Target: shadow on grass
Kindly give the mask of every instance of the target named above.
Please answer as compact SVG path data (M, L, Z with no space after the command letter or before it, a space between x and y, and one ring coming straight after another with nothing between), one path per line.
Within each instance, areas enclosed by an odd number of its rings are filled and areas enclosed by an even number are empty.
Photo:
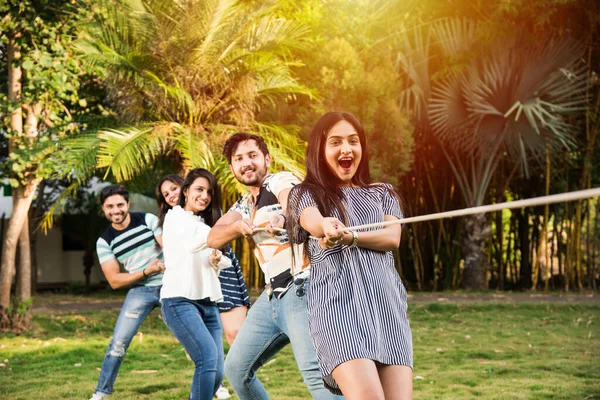
M154 394L161 391L166 391L172 389L177 389L181 387L181 385L177 383L173 382L174 383L157 384L149 385L133 389L134 392L147 395Z

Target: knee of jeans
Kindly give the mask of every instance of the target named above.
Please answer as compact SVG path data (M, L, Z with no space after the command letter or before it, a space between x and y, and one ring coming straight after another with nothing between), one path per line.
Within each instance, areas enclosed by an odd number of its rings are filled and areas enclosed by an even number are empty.
M323 387L323 382L322 377L319 371L318 370L314 371L315 370L311 371L305 371L303 378L304 381L307 387L312 388L319 388Z
M194 361L196 368L200 368L208 371L213 371L217 369L218 364L219 360L218 361L219 354L218 354L215 345L215 349L207 349L198 357Z
M234 360L234 357L229 356L225 358L224 367L224 373L228 380L234 384L233 382L237 383L242 382L244 377L243 372L239 367L239 363Z
M122 358L124 356L128 346L126 342L119 340L115 340L111 342L110 350L109 352L111 356Z
M236 373L235 368L235 362L230 360L233 357L226 357L224 363L224 372L227 377L232 376Z
M136 311L126 311L125 313L125 317L127 318L134 319L138 319L140 315L140 313Z

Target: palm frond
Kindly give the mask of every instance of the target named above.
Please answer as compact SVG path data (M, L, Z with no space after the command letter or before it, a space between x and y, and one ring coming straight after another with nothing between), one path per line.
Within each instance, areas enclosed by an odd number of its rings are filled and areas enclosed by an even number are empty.
M158 157L167 152L170 148L173 133L180 129L180 125L175 123L165 123L120 129L109 129L99 132L100 143L98 152L97 163L97 168L107 168L105 178L110 172L118 182L132 179Z
M569 38L552 39L527 46L517 40L507 43L507 47L491 47L477 58L471 58L464 62L460 68L435 83L428 109L430 122L434 133L449 146L469 152L484 152L501 138L509 152L525 163L529 154L535 155L547 145L559 145L568 147L572 145L571 126L564 120L564 115L584 109L585 105L585 69L579 64L580 48ZM437 35L455 36L442 42L449 47L445 50L454 57L460 58L460 52L469 52L469 43L474 35L472 26L457 22L445 22L441 25L436 25Z
M78 48L88 62L102 66L106 69L110 100L124 128L103 130L99 135L97 166L104 169L118 181L130 180L159 157L177 150L176 159L185 168L202 166L226 177L234 190L241 191L231 179L227 164L218 154L226 133L241 130L250 131L255 125L255 116L263 104L274 104L300 94L314 97L314 92L299 84L290 70L298 64L292 50L304 48L308 40L307 27L299 22L286 20L277 10L280 5L276 2L250 2L235 0L119 0L113 8L108 7L114 0L101 0L106 7L107 17L83 26ZM297 158L297 146L285 146L284 128L263 127L255 128L276 139L268 139L273 150L285 165L301 171L301 164L288 161Z
M431 26L435 39L435 45L439 47L442 51L444 56L454 60L460 60L473 51L473 47L476 39L477 25L474 21L468 19L446 18L434 22Z
M191 116L191 119L197 112L197 107L190 94L184 89L180 87L175 87L166 83L157 75L151 71L143 71L144 76L148 77L151 82L155 83L157 87L161 89L166 102L173 101L176 108L183 114Z
M51 229L54 223L54 219L55 215L59 213L64 211L69 199L73 198L77 192L78 188L82 186L82 181L76 180L69 185L60 195L44 215L39 225L43 229L44 234L48 234L49 229Z
M96 161L99 144L101 140L98 136L96 131L89 131L84 134L73 137L61 142L62 151L60 152L58 164L60 168L56 172L57 176L70 176L81 184L87 181L94 173L96 169Z
M431 88L429 72L430 52L430 45L431 37L430 33L421 26L417 26L402 31L399 35L402 50L398 52L396 59L396 67L403 76L406 82L406 87L402 92L399 100L400 108L412 111L417 119L424 123L427 121L427 106L431 93Z
M465 96L464 81L459 74L453 74L434 86L428 108L430 124L433 130L443 143L450 145L457 149L469 149L473 147L474 135L466 134L471 128L469 122L470 114Z
M175 149L179 151L183 159L183 167L185 171L193 168L204 168L211 171L214 169L215 163L215 158L209 145L208 142L207 132L197 132L187 128L183 128L174 136L175 144Z
M255 132L263 137L271 155L272 163L271 169L276 171L281 170L286 170L291 172L300 177L305 176L305 167L303 163L305 157L306 147L306 143L298 137L299 128L294 126L283 127L277 124L262 122L255 125Z
M194 50L192 59L196 61L204 61L212 59L220 58L219 53L219 49L226 47L227 40L230 39L230 34L223 34L223 31L231 28L232 24L236 25L234 20L239 11L238 0L219 0L215 2L209 2L212 6L210 10L210 19L208 20L207 28L202 37L201 42Z
M285 98L289 97L294 98L298 95L305 95L313 100L316 96L316 92L298 83L297 80L286 74L274 74L270 73L264 75L262 74L258 75L257 90L258 99L266 103L276 106L277 101L283 97Z
M574 128L566 119L566 115L585 110L587 105L586 88L586 69L581 60L581 47L568 38L551 38L546 42L523 48L515 55L520 71L513 93L512 102L503 113L508 122L508 130L511 134L507 136L507 146L511 152L518 155L524 165L526 163L527 151L539 156L546 146L571 148L574 144L572 135Z

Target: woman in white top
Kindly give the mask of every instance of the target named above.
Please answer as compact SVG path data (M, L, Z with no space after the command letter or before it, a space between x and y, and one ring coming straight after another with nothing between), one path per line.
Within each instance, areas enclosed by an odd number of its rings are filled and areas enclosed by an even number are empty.
M210 229L221 215L218 206L220 202L219 189L214 176L207 170L199 168L190 171L186 177L182 187L179 205L168 211L163 226L163 250L166 268L163 279L161 298L163 320L189 354L195 364L195 371L191 388L190 399L210 400L218 388L223 378L223 354L222 329L217 303L223 300L218 274L220 270L231 266L230 259L222 255L221 251L207 248L206 239Z

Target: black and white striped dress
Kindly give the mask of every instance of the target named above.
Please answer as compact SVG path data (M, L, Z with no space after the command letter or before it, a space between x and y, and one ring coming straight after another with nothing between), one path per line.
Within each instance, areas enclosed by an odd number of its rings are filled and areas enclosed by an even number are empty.
M308 248L311 264L311 281L307 297L310 333L316 351L325 385L330 391L337 394L342 394L330 373L339 365L349 360L363 358L374 360L383 364L412 366L412 339L407 312L407 293L394 266L392 251L384 252L343 245L330 249L323 250L316 240L309 239ZM341 188L345 197L343 202L348 218L347 227L384 221L385 214L402 218L402 213L397 199L388 190L392 185L378 185L365 188ZM298 199L298 191L293 190L290 196L290 216L297 221L305 208L317 206L311 195L306 192ZM308 234L301 228L297 235L300 240ZM340 215L331 215L340 219Z
M226 312L238 307L243 306L250 307L250 300L242 272L240 263L230 245L227 245L223 254L232 260L232 267L220 271L219 275L219 279L223 296L223 302L218 303L219 311L222 312Z

